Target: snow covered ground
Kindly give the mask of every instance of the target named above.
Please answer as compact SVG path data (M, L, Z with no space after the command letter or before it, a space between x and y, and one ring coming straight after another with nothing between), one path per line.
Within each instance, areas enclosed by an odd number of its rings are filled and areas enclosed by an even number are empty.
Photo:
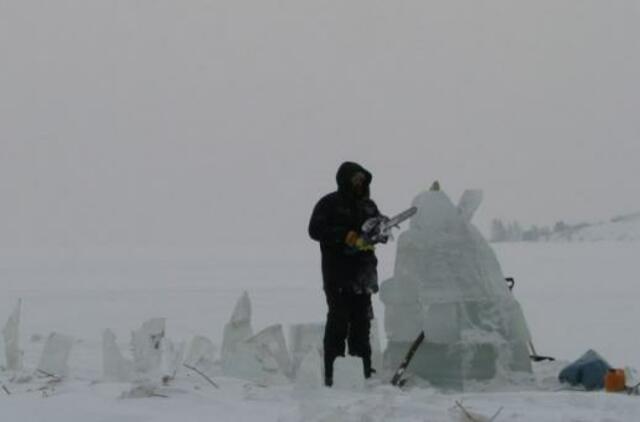
M248 289L253 303L253 324L256 331L273 323L311 322L324 320L325 305L321 290L318 253L314 247L256 249L254 245L243 250L243 254L195 253L86 253L81 256L3 253L0 259L0 316L3 324L19 297L23 299L22 338L27 374L36 366L46 337L52 330L75 337L68 380L47 385L47 379L33 378L11 383L7 374L0 374L0 379L12 394L0 393L1 420L50 421L176 421L225 420L296 421L448 421L465 420L454 402L461 401L468 410L488 417L503 407L496 420L541 421L640 421L640 397L634 396L567 391L554 380L562 363L535 365L536 382L507 388L485 385L470 393L444 393L425 387L401 391L376 381L362 391L327 390L301 391L290 385L267 388L236 379L215 377L221 389L215 389L196 374L180 371L175 381L154 390L160 397L120 399L132 385L101 382L101 331L111 327L125 353L131 332L145 319L158 316L167 317L167 337L177 341L187 341L194 335L208 336L219 348L223 329L241 292ZM505 274L516 277L515 293L524 309L538 352L571 361L591 347L600 352L614 366L640 367L640 338L637 334L637 258L640 254L640 243L502 244L496 246ZM394 246L381 252L382 277L392 274ZM384 309L378 302L375 309L380 317Z

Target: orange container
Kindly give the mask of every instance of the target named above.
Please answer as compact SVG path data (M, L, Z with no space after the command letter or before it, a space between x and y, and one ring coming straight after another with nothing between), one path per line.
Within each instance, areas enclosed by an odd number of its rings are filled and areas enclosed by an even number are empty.
M620 369L610 369L605 376L605 390L608 392L619 392L625 390L625 375L624 370Z

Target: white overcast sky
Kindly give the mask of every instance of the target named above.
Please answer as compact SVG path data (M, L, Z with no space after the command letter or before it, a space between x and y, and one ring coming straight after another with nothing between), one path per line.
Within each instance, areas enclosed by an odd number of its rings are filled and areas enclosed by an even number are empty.
M415 195L438 179L455 202L466 187L484 188L486 198L475 220L483 231L492 217L515 218L526 224L550 224L561 218L573 222L602 219L640 209L640 10L636 1L574 0L350 0L205 0L0 0L0 248L115 246L207 247L228 242L308 244L306 225L315 200L335 187L334 174L343 159L358 161L374 173L373 195L384 212L391 214L407 206Z

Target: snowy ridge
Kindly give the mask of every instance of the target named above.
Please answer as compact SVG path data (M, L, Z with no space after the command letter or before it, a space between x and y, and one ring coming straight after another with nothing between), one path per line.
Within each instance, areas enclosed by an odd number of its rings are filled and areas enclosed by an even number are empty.
M535 226L525 229L516 221L506 224L497 218L492 221L489 237L492 243L507 242L578 242L601 241L627 242L640 240L640 211L630 214L620 215L612 218L608 221L603 221L590 223L586 222L575 224L567 224L561 221L556 223L553 227L541 227Z
M640 213L636 213L631 215L613 218L610 222L591 224L572 230L568 230L553 235L550 241L640 241Z

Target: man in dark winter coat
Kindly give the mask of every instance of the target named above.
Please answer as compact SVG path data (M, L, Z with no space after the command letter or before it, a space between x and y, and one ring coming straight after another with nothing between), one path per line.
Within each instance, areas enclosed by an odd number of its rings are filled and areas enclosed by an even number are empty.
M333 364L337 356L345 356L345 342L347 340L349 355L362 357L365 378L369 378L373 370L371 369L370 321L373 317L371 294L378 292L377 273L377 261L373 247L363 238L361 230L363 223L370 218L380 216L377 206L369 197L369 189L372 178L372 174L356 163L346 162L340 166L336 176L338 187L337 191L324 196L315 206L309 223L309 235L321 244L323 285L328 307L327 321L325 329L324 342L325 385L331 386L333 381Z

